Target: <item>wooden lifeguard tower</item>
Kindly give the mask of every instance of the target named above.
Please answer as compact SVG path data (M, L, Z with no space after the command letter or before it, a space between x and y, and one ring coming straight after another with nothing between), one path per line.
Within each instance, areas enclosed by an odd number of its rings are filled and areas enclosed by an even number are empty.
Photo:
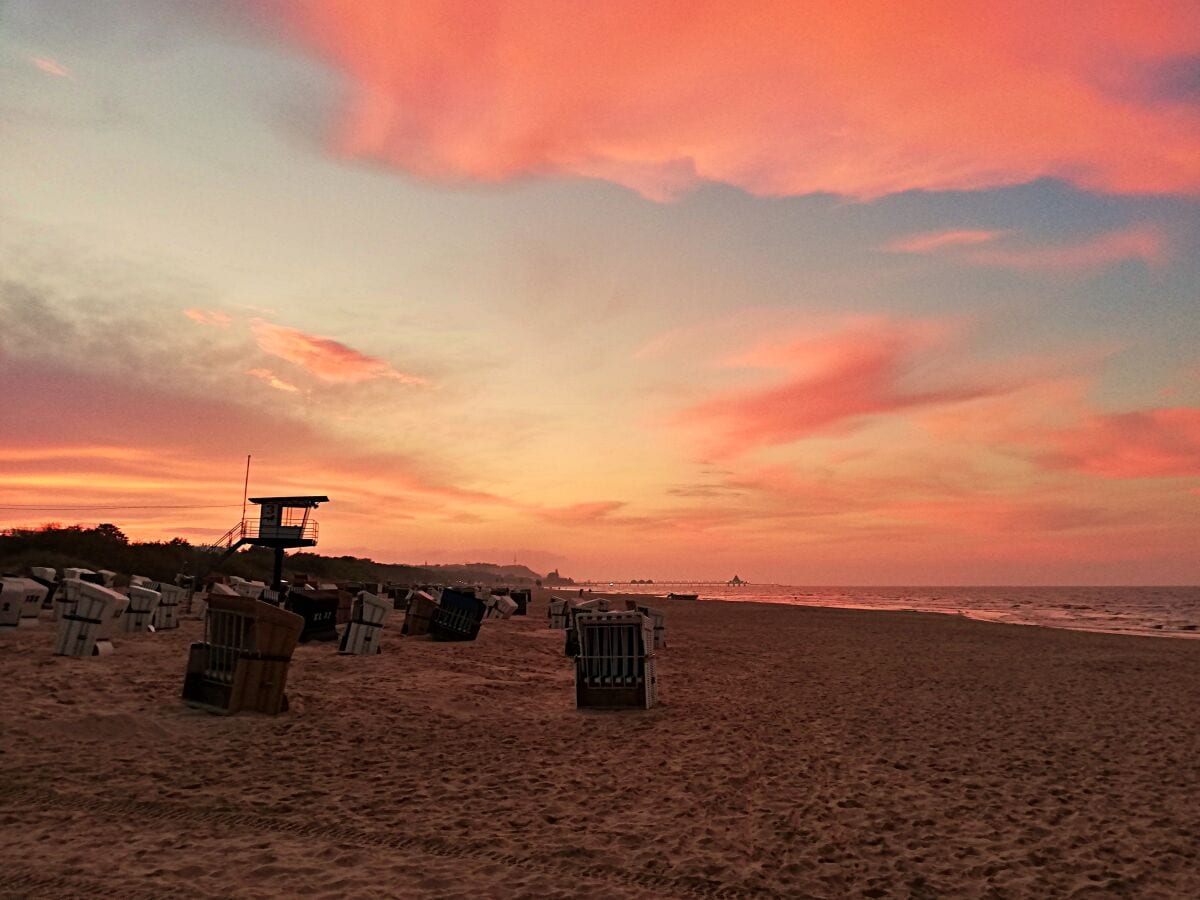
M329 502L329 497L321 495L248 498L249 502L260 506L257 522L245 517L225 534L212 548L224 551L221 557L209 569L213 569L239 548L246 545L272 548L274 552L272 589L279 592L282 588L282 573L285 549L316 546L318 535L318 524L311 513L320 503Z

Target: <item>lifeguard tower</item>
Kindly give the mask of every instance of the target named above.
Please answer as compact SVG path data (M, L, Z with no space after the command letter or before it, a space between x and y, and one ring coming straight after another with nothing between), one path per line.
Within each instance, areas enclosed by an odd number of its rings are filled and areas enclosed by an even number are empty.
M225 551L213 568L243 545L273 548L274 560L272 590L282 590L282 573L285 549L316 546L318 535L318 524L311 513L320 503L329 502L328 496L249 497L249 502L260 506L258 522L245 518L222 537L213 548Z

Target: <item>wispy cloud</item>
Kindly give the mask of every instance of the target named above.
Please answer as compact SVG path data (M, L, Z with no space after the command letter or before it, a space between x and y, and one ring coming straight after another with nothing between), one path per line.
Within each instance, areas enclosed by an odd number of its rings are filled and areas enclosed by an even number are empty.
M884 251L895 253L924 254L950 247L972 246L992 241L1005 234L1005 231L975 229L973 230L948 230L924 232L896 238L883 246Z
M1155 264L1162 262L1167 254L1167 242L1160 230L1151 226L1137 226L1100 234L1082 241L1049 246L1003 247L990 247L974 250L964 256L966 260L976 265L1035 270L1073 270L1093 268L1134 260Z
M271 387L284 392L293 393L300 392L298 387L276 376L271 370L263 368L253 368L248 370L246 374L264 381Z
M294 364L320 380L329 383L351 384L382 379L413 385L423 385L429 383L424 378L398 371L382 358L367 355L331 338L310 334L298 329L282 326L259 319L251 322L251 328L259 347L263 352Z
M209 326L224 327L228 327L232 321L229 315L223 312L219 311L191 308L183 310L183 315L198 324Z
M62 64L51 58L47 57L32 57L30 61L37 68L45 73L56 77L65 78L69 78L73 77L71 70Z

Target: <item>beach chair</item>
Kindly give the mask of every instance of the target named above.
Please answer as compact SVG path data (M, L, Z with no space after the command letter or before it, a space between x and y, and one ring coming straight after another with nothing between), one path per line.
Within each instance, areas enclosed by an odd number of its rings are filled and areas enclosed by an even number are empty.
M12 576L2 576L0 580L0 627L16 627L22 625L36 624L43 605L43 601L48 589L34 579Z
M569 604L568 600L551 596L548 606L549 629L565 629L567 626L567 612L569 608Z
M48 589L42 603L42 609L46 611L54 610L54 598L58 590L59 583L57 579L56 570L50 567L31 567L31 576L33 580Z
M494 616L503 619L509 619L516 611L518 607L517 603L509 596L493 596L493 604L492 611Z
M54 604L53 617L55 621L61 620L66 614L74 611L82 585L86 583L75 577L70 577L62 580L59 584L59 589L56 595Z
M409 600L405 620L402 626L401 633L408 636L420 636L429 634L432 617L438 606L437 600L429 593L425 591L416 591Z
M110 588L114 588L118 573L112 570L106 570L102 569L95 573L97 575L102 579L103 586Z
M122 617L122 630L127 633L141 633L151 631L154 612L161 599L161 592L145 587L131 585L128 589L128 605Z
M531 602L531 590L524 589L510 591L510 596L516 605L513 615L522 616L527 616L529 606Z
M151 623L155 631L171 630L179 627L178 615L186 593L185 589L176 585L165 583L151 583L150 587L160 593L160 599L154 610Z
M615 612L581 612L575 617L574 628L578 635L579 652L576 658L576 694L577 708L650 708L656 704L658 690L656 660L653 645L653 622L636 610Z
M205 621L204 641L191 645L182 694L185 704L223 714L233 714L243 710L277 714L288 709L285 691L289 664L304 624L301 616L249 598L216 594L209 597Z
M232 583L231 585L237 594L250 599L261 599L263 592L268 588L265 583L257 581L251 581L239 578L237 581Z
M371 655L381 652L380 641L385 620L393 605L390 600L365 591L360 591L353 602L350 621L344 628L339 645L339 654Z
M452 641L474 641L478 635L485 611L485 604L474 593L445 587L442 592L438 607L434 610L430 620L429 633L435 640Z
M301 644L313 641L333 642L338 640L337 626L340 600L338 589L331 589L290 591L284 603L286 609L303 617L304 625L300 638Z
M626 600L626 606L627 610L636 610L651 619L654 631L654 640L653 645L656 650L666 648L666 637L665 614L659 609L639 604L634 600Z
M87 582L77 582L79 586L73 608L61 615L56 636L54 653L61 656L82 657L111 654L113 650L111 637L128 603L128 598L113 589Z

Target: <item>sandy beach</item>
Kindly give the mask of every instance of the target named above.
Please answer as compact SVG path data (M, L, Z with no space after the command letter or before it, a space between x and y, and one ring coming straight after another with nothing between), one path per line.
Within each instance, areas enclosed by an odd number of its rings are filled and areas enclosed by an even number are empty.
M0 631L0 682L4 687L0 785L1 895L7 897L119 896L676 897L1200 897L1200 738L1200 643L981 623L951 616L705 602L656 602L667 611L669 646L660 657L662 705L645 712L589 713L574 709L572 664L562 654L562 633L546 628L544 592L528 618L487 622L474 643L444 644L400 637L397 613L375 658L339 657L330 643L300 646L289 675L290 713L222 718L187 708L178 700L188 645L202 630L194 619L175 632L117 636L114 656L79 660L52 657L53 624Z

